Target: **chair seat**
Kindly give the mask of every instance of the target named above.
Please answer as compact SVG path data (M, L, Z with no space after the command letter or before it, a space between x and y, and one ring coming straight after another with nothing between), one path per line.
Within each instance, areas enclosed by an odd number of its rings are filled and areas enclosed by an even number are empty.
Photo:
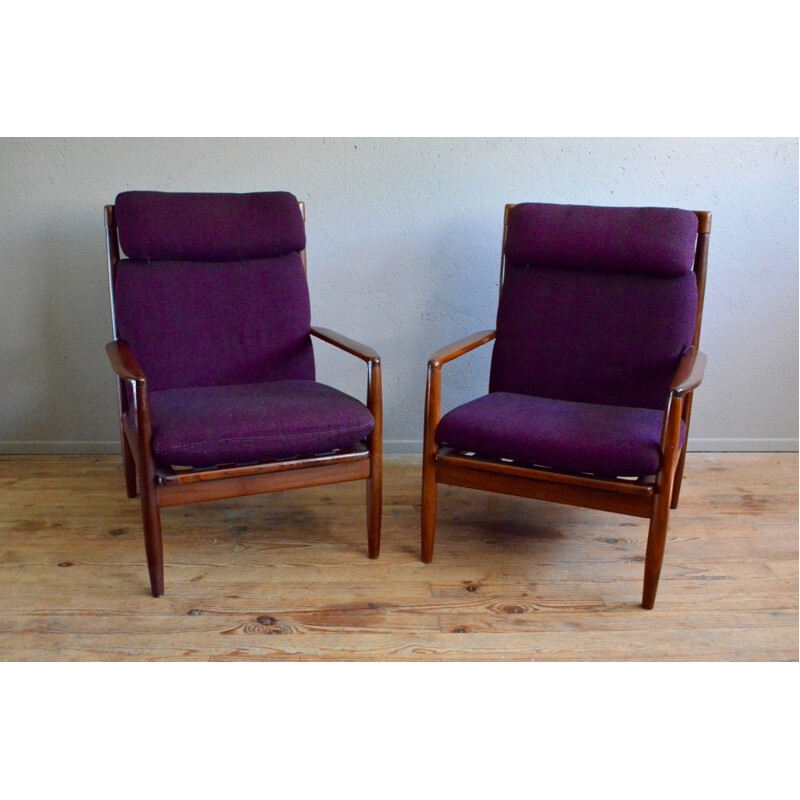
M443 416L436 430L436 443L493 458L503 458L571 473L589 473L604 477L641 477L657 473L660 465L659 445L664 413L659 410L587 404L504 392L494 392L458 407ZM681 444L684 433L682 425Z
M159 461L165 465L199 467L307 456L350 447L365 439L374 428L374 418L363 403L336 389L311 380L286 380L242 385L182 388L151 392L150 399L153 428L153 449Z

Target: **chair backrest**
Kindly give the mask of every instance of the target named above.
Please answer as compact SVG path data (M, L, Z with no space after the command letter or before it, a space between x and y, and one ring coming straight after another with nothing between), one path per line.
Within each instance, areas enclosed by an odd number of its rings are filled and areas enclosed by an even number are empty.
M310 333L310 307L304 260L305 239L304 218L296 198L288 192L234 193L181 193L130 191L117 196L112 213L124 257L112 269L112 302L116 337L130 342L153 390L194 386L216 386L288 379L315 379L314 361Z
M699 334L698 275L694 274L698 239L698 216L692 211L661 208L619 208L526 203L508 207L503 252L502 283L490 377L489 391L505 391L571 401L663 409L670 382L680 359Z

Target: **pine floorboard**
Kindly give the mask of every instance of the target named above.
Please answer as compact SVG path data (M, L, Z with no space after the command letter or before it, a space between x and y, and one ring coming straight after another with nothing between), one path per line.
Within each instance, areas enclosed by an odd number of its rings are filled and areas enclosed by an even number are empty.
M419 562L419 457L386 458L382 551L377 561L367 559L363 481L162 510L167 594L156 600L149 595L138 501L126 499L119 458L103 456L0 456L0 661L798 661L798 454L692 454L688 457L680 507L672 513L656 608L647 612L639 606L647 520L449 487L441 487L434 563Z

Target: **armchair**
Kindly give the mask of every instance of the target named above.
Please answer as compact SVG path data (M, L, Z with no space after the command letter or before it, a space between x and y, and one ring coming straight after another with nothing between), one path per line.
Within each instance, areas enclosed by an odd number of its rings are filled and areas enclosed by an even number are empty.
M368 556L377 559L380 546L382 483L382 407L380 357L370 348L328 329L312 326L306 274L304 205L288 192L229 194L128 191L104 208L113 335L105 350L117 379L119 424L127 497L140 496L150 585L154 598L164 594L164 567L160 507L165 507L347 481L366 480L367 491ZM312 336L365 361L367 374L366 404L316 380Z
M424 563L432 562L439 483L649 518L642 605L653 609L662 565L670 510L678 506L688 439L693 392L701 383L707 357L698 350L703 305L711 213L659 208L613 208L526 203L505 206L497 329L478 332L436 352L429 359L425 406L421 524L421 556ZM494 342L487 394L441 415L441 372L443 365L488 342Z

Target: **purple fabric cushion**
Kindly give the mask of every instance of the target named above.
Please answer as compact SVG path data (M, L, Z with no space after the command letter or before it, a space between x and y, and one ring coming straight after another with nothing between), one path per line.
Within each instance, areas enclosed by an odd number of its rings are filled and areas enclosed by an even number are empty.
M675 278L692 270L698 226L697 216L691 211L663 208L622 208L525 203L515 206L509 217L505 248L507 263L511 266L528 266L580 270L645 273Z
M515 267L507 269L498 310L496 342L493 349L489 389L573 401L646 408L662 409L679 359L692 344L696 320L697 292L694 272L674 279L619 273L594 273L563 270Z
M311 455L349 447L366 438L374 427L374 418L362 403L334 388L312 381L291 380L245 385L164 390L150 393L153 428L153 449L160 462L167 465L203 467L229 463L239 463Z
M436 431L436 439L439 444L493 458L503 458L571 473L590 473L603 477L638 477L655 474L660 466L659 444L664 413L650 409L576 403L497 391L460 406L443 416Z
M299 253L267 259L221 263L170 261L147 263L122 260L118 264L115 285L115 306L119 336L131 345L147 377L150 391L195 386L211 386L291 379L314 380L314 361L310 333L310 305L304 268Z
M305 249L304 225L297 199L289 192L233 193L179 193L144 191L129 191L118 195L115 202L115 213L121 248L131 260L224 261L269 258Z

